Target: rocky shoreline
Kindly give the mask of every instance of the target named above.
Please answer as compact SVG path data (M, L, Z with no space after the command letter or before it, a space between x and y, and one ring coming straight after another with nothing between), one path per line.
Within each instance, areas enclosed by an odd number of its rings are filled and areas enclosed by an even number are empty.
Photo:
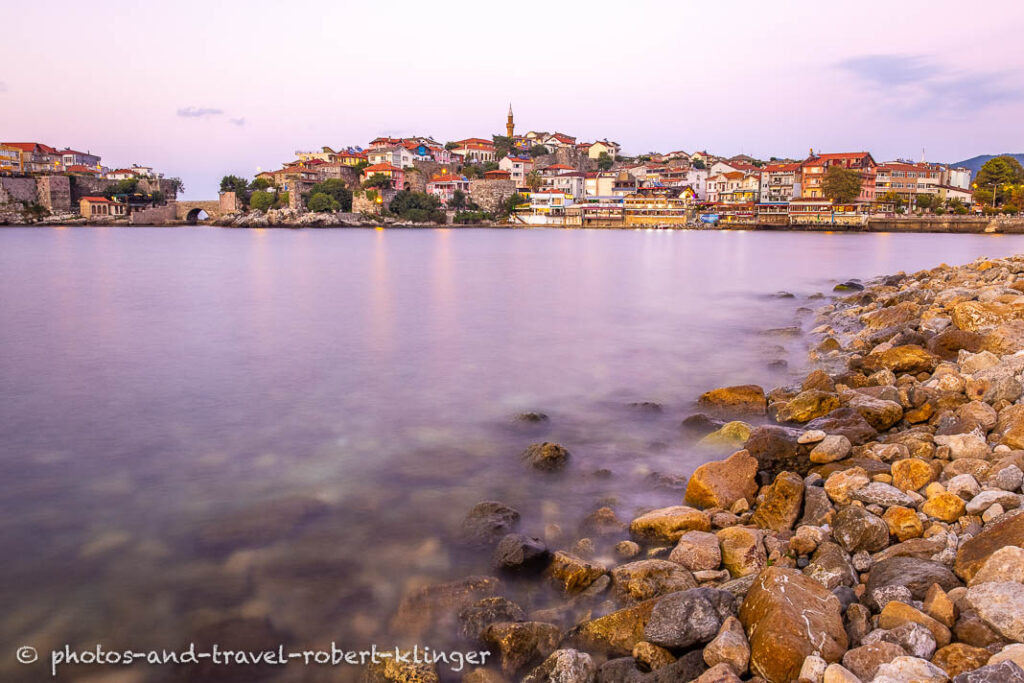
M552 543L550 530L518 529L520 513L498 501L482 501L467 514L458 535L463 546L490 555L494 573L420 588L404 596L391 627L405 638L449 638L493 652L489 665L461 673L464 682L557 681L561 683L698 681L708 683L804 681L810 683L983 682L1024 683L1024 264L1024 256L892 276L837 287L837 300L819 310L811 359L818 366L797 385L770 389L753 385L716 388L698 398L698 412L682 423L733 454L695 469L677 506L648 510L626 522L609 506L594 511L569 542ZM458 678L442 665L391 662L366 669L366 681L437 681ZM523 467L539 476L557 476L573 456L559 444L537 443L525 449ZM524 586L559 596L554 607L515 603L506 588ZM544 420L543 414L527 414L523 420Z

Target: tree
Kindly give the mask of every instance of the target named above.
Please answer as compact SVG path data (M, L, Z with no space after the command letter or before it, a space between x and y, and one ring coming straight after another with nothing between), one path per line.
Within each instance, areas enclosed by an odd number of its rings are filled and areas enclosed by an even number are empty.
M526 199L521 195L517 193L514 193L502 202L500 208L500 213L502 217L507 217L513 213L518 206L526 202Z
M276 197L275 193L262 190L253 191L249 201L249 205L253 210L265 211L274 205Z
M456 211L460 211L467 207L466 194L461 190L458 189L453 192L452 197L448 204L450 208Z
M307 204L308 210L314 212L329 212L338 211L340 207L340 203L331 195L324 192L312 192Z
M341 179L332 178L323 181L313 186L310 191L310 200L316 194L323 194L329 197L333 200L335 208L329 209L336 211L350 212L352 207L352 193ZM314 211L319 210L308 207Z
M461 169L462 174L466 176L467 179L472 179L482 177L482 172L479 167L474 165L468 164Z
M969 212L967 208L962 202L959 198L952 198L948 204L950 209L957 215L965 215Z
M1024 182L1024 169L1018 161L1012 156L1002 155L986 161L977 174L975 181L977 188L989 190L993 193L991 200L993 205L998 205L1000 198L1005 204L1006 198L999 193L1005 185L1012 185Z
M457 143L453 141L450 141L445 144L445 149L449 151L450 151L458 147L458 143Z
M880 203L887 204L891 204L896 209L903 207L905 202L903 197L895 191L890 190L884 194L879 198Z
M151 192L149 197L151 202L155 205L159 204L163 204L165 201L165 196L163 192L158 190Z
M610 169L614 163L614 161L607 152L601 152L597 160L597 164L600 171L606 171Z
M532 171L526 175L524 180L525 184L532 192L536 192L541 186L543 181L541 175L536 171Z
M172 192L176 195L185 192L185 187L183 182L181 178L177 177L166 178L165 181Z
M253 192L266 189L273 186L272 182L266 178L256 178L250 183L248 188L250 192Z
M927 211L930 209L936 209L938 204L934 195L928 194L918 194L915 201L918 208Z
M412 222L426 222L431 221L441 223L447 222L444 211L440 210L440 201L436 196L424 193L402 190L397 193L388 208L390 212L405 220Z
M706 163L701 159L695 159L692 163L693 168L701 170L706 169Z
M507 136L493 135L492 138L495 148L496 158L500 159L510 155L514 147L514 143L513 139Z
M113 185L109 186L104 192L105 196L110 197L116 195L130 195L135 194L138 190L138 186L139 180L135 177L119 180Z
M393 186L393 182L392 178L386 175L378 173L376 173L362 183L362 187L365 189L378 188L390 188Z
M530 152L530 156L534 158L541 156L550 154L549 150L546 146L538 144L531 147Z
M858 171L837 166L829 166L822 181L822 191L825 197L837 204L852 203L860 194L863 178Z

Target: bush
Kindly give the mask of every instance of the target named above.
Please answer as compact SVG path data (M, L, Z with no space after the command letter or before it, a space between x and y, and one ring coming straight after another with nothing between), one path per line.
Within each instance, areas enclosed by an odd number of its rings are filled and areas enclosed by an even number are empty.
M454 217L453 222L457 224L475 223L481 221L490 220L491 217L489 213L482 211L465 211L457 213Z
M551 153L546 146L537 144L530 148L530 153L531 157L536 157L546 155Z
M276 198L276 194L262 190L259 190L252 193L249 204L251 208L255 210L266 211L274 205Z
M341 179L329 179L313 186L310 191L310 202L316 194L323 194L333 200L334 208L329 210L347 212L351 211L352 205L352 193ZM310 210L318 210L312 208L311 202L309 205Z
M340 207L339 202L332 196L323 192L314 192L310 197L307 206L308 210L314 212L329 212L338 211Z
M392 178L383 174L376 173L364 181L362 185L363 188L390 188L393 186L393 182Z
M966 206L960 203L952 205L952 210L954 214L959 215L965 215L969 212Z

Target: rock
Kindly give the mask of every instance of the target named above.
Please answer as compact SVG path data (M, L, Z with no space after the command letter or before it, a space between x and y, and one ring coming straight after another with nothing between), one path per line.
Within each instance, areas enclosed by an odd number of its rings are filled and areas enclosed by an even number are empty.
M812 683L822 683L828 664L824 659L815 655L810 655L804 659L799 675L798 680L803 682Z
M741 679L736 674L728 664L722 663L710 668L695 679L693 683L740 683Z
M958 641L964 642L973 646L989 648L999 647L1006 643L1006 639L993 629L972 610L966 608L958 617L953 630Z
M735 600L732 594L726 591L708 588L697 588L670 594L659 599L656 603L644 630L644 639L657 645L670 648L686 648L698 643L706 643L714 638L724 620L735 613Z
M819 582L828 589L832 590L840 586L855 586L858 582L858 577L848 555L838 544L826 542L821 544L815 552L803 573Z
M838 396L834 393L811 389L799 393L783 405L776 414L776 421L781 422L789 422L804 423L826 415L841 406Z
M888 663L880 666L872 683L944 683L949 680L943 670L927 661L922 659L906 656L908 657L899 657Z
M869 353L862 361L862 368L870 372L885 369L890 370L895 373L909 373L932 372L938 362L938 358L920 346L913 344L892 347L884 351Z
M635 541L625 540L616 544L614 549L617 556L623 559L630 559L637 556L641 551L641 547Z
M521 683L592 683L596 677L597 667L590 655L573 649L559 649L551 653L542 663L523 678Z
M517 533L505 535L497 546L492 556L492 566L500 570L515 572L538 572L543 570L547 565L550 559L550 554L544 542L538 538L533 538Z
M924 514L949 523L957 521L966 511L966 506L962 498L954 494L947 492L943 492L926 500L922 505L921 510Z
M866 681L872 680L880 666L906 654L901 646L888 642L879 642L861 646L850 650L843 655L841 664L860 679Z
M492 597L499 583L497 578L486 576L471 576L462 579L413 589L404 595L391 623L391 629L397 633L405 635L418 636L430 631L435 632L442 630L439 625L450 620L454 623L456 614L463 608L483 598Z
M1013 662L1005 661L997 664L992 664L970 671L959 674L954 680L954 683L1024 683L1024 669Z
M767 407L767 400L763 389L755 385L743 385L715 389L701 395L698 399L698 405L707 410L720 414L749 415L765 415Z
M750 648L742 625L736 617L730 616L723 621L715 638L704 647L703 654L704 661L712 668L720 664L727 664L735 674L742 675L747 671L750 655Z
M756 477L759 463L745 449L735 453L725 460L706 463L698 467L688 481L685 496L685 500L688 504L705 508L717 507L727 509L740 499L744 499L749 503L753 503L757 490Z
M948 480L945 484L946 490L955 495L968 499L980 493L980 486L973 476L965 473L956 476Z
M831 523L835 513L834 509L824 488L820 486L805 486L804 493L804 512L800 522L801 526L808 525L817 527Z
M844 459L849 455L852 445L849 439L843 435L831 435L826 437L813 448L810 453L809 458L812 463L822 464L833 462Z
M856 411L849 407L842 407L825 416L811 421L805 425L806 430L824 430L829 434L846 436L855 445L860 445L869 442L877 435L877 431Z
M746 451L757 460L759 470L767 471L773 476L782 471L796 471L803 476L811 466L808 456L809 450L806 446L798 443L798 439L802 432L795 429L774 425L756 426L746 444Z
M951 634L948 628L910 605L897 601L890 601L883 608L879 615L877 623L879 628L886 629L893 629L907 623L917 623L928 629L932 634L938 647L943 647L951 641Z
M753 674L760 676L771 683L780 683L796 680L806 656L816 654L829 662L837 662L846 650L848 642L842 619L839 600L819 583L795 570L771 567L759 573L740 608L739 618L746 630L751 649L750 667Z
M999 356L1011 355L1024 349L1024 321L1014 320L1001 325L981 336L980 347Z
M1012 661L1022 668L1024 668L1024 644L1011 644L1006 646L996 654L992 655L987 664L993 665L1001 663L1005 661Z
M361 683L438 683L440 679L437 673L436 665L401 661L390 659L379 659L376 663L371 662L367 665ZM225 679L219 677L208 679L220 681ZM198 680L193 677L187 680Z
M679 564L691 571L716 570L721 564L722 557L718 538L715 534L698 531L691 531L683 534L669 556L668 560Z
M225 554L239 549L265 546L289 536L298 527L327 512L329 506L318 499L296 495L263 502L205 524L200 527L196 543L198 550L205 553Z
M927 350L945 360L956 360L961 349L971 352L976 352L982 348L984 337L976 333L957 329L947 329L928 340L926 346Z
M966 512L969 514L981 514L990 507L997 504L1006 509L1014 509L1020 506L1021 499L1015 494L1000 490L988 490L984 491L980 491L970 499L966 505Z
M574 628L567 639L584 650L618 656L629 655L638 643L644 641L644 630L657 600L650 600L628 608L621 609L601 617L584 621Z
M866 636L872 630L871 614L870 610L864 605L858 602L855 602L847 606L845 615L846 623L846 628L850 646L858 646Z
M760 572L767 564L767 554L762 543L763 535L760 531L743 527L728 527L719 531L717 535L720 546L722 558L722 564L733 577L742 577Z
M643 640L635 645L632 651L632 655L641 669L645 671L655 671L676 662L676 658L671 652L666 649Z
M969 587L965 598L966 602L986 624L1004 637L1017 642L1024 642L1024 585L1016 582L988 582Z
M685 532L694 530L701 531L710 531L711 525L709 516L697 509L686 506L672 506L651 511L633 520L630 525L630 533L639 540L657 543L676 543Z
M917 491L933 481L936 475L932 467L925 461L919 458L908 458L894 462L891 467L891 471L893 479L893 485L897 488L904 491Z
M741 421L729 421L717 430L703 437L699 443L703 445L716 447L721 446L735 448L741 448L750 436L752 426L748 423Z
M995 551L1006 546L1013 546L1024 547L1024 513L1008 517L987 527L976 536L962 543L958 550L954 569L957 575L966 580L970 580L974 575Z
M554 652L561 638L561 633L557 626L542 622L500 622L489 625L483 632L480 640L497 648L502 670L506 675L514 675L546 658Z
M458 610L459 634L463 637L472 641L478 640L483 630L492 623L503 622L522 621L526 620L525 612L516 604L503 597L494 596L481 599Z
M891 306L885 307L863 316L862 320L868 329L879 329L896 326L901 326L916 321L920 316L920 305L914 302L907 301Z
M872 566L867 583L867 597L876 590L885 586L900 585L909 588L914 599L922 600L935 583L943 590L947 591L962 585L956 576L945 566L937 562L909 557L894 557L877 562ZM869 606L876 606L868 599Z
M971 586L978 584L990 582L1015 582L1024 584L1024 548L1013 546L1008 546L993 552L969 582Z
M903 408L899 403L889 400L874 398L858 391L847 391L841 395L841 399L846 407L850 408L859 413L871 427L879 431L885 431L897 423L903 416Z
M888 527L890 534L902 542L912 538L917 538L922 536L924 530L923 525L915 510L901 506L892 506L886 510L882 517Z
M494 501L485 501L475 505L463 520L460 531L460 540L468 545L479 546L489 545L514 530L518 523L520 518L519 512L513 508L502 503Z
M950 678L954 678L965 672L973 670L985 665L991 655L988 650L971 646L963 643L953 643L939 649L931 659L932 663L943 669Z
M823 676L822 683L861 683L860 679L842 665L833 663L826 668Z
M866 471L860 467L852 467L852 468L835 472L828 476L824 485L824 489L829 498L837 504L846 505L852 502L852 495L854 491L868 485L871 481Z
M609 507L601 507L588 515L581 524L580 532L585 535L590 536L604 536L619 535L627 529L627 525L618 519L613 509Z
M889 542L889 534L888 527L884 521L861 507L850 505L839 510L834 519L833 526L833 537L846 551L851 553L863 550L869 552L876 552L886 547Z
M762 489L755 511L750 521L757 527L779 531L789 530L799 517L803 499L804 486L802 478L797 474L790 472L779 473L771 485Z
M953 460L964 458L987 459L990 453L989 447L984 437L977 432L946 435L939 435L934 438L936 444L949 447L950 451L950 456Z
M561 445L548 442L543 442L529 445L521 456L526 463L534 469L543 472L558 472L563 470L568 462L570 455L569 451Z
M1014 449L1024 449L1024 405L1009 406L998 413L997 424L995 428L1000 437L1000 443Z
M937 644L933 635L926 627L915 622L909 622L892 629L877 629L868 634L863 640L865 644L881 642L886 642L898 645L908 655L924 659L931 659L936 650Z
M603 565L589 562L573 554L562 551L556 551L551 557L546 573L553 584L567 594L579 593L587 588L596 580L608 571Z
M953 628L956 620L956 607L946 592L938 583L934 583L926 592L923 602L923 609L928 616L932 617L944 625L948 628Z
M1003 303L995 302L967 301L959 303L954 306L950 316L955 326L959 329L974 332L984 331L996 327L1000 324L1020 317L1018 309Z
M696 582L688 570L677 563L665 560L649 559L622 565L612 570L613 594L622 604L632 604L678 591L688 590L697 586Z
M519 422L537 424L547 422L549 421L549 416L542 412L536 411L529 411L517 414L515 419Z
M824 431L817 429L807 430L800 435L797 440L798 444L815 444L825 439L827 435Z
M876 481L854 491L852 495L853 499L869 505L873 504L888 507L899 505L908 506L914 504L914 500L901 490L891 485Z

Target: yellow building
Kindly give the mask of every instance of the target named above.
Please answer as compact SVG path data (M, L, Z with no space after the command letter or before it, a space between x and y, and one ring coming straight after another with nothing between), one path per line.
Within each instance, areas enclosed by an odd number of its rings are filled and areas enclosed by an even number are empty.
M0 145L0 172L11 173L24 173L24 166L22 160L22 153L20 149L4 145Z
M695 197L693 189L685 186L685 188L641 188L636 193L628 195L623 199L624 224L628 226L673 227L684 227L688 222Z

